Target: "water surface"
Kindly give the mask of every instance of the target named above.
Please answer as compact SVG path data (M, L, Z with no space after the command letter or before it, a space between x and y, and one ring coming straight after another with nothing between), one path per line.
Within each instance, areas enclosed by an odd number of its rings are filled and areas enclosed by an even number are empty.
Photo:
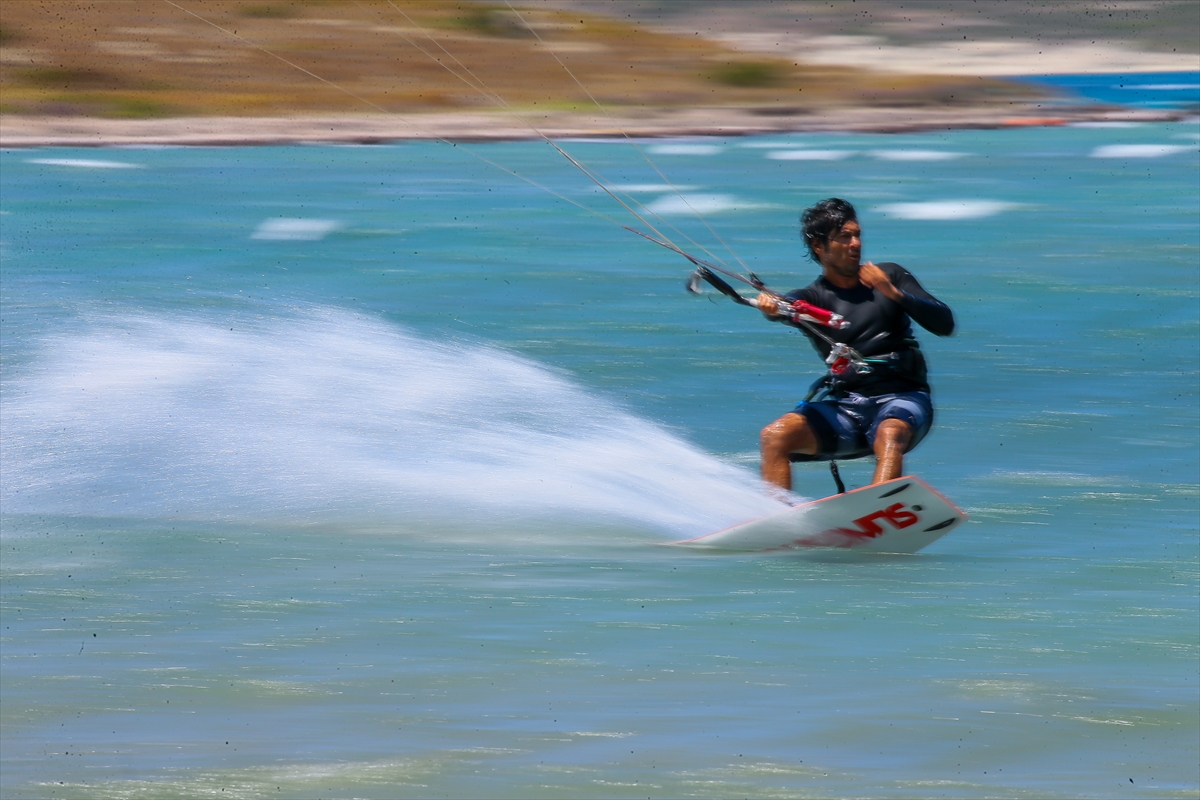
M878 136L816 135L645 143L643 150L689 199L684 203L627 143L575 141L566 148L727 263L737 264L690 212L696 207L748 268L785 291L812 280L795 228L798 210L829 194L850 198L861 210L868 259L899 261L957 312L959 331L947 340L924 334L938 409L936 427L907 465L970 512L972 521L914 557L707 556L660 546L773 510L755 479L757 430L796 402L821 366L801 337L719 297L685 294L685 261L620 228L636 222L545 144L3 151L2 173L2 737L3 796L642 797L1193 797L1200 787L1198 531L1200 219L1197 123ZM797 466L796 491L815 498L833 490L827 471ZM474 156L491 159L606 217L504 174ZM842 465L851 486L869 481L870 463Z

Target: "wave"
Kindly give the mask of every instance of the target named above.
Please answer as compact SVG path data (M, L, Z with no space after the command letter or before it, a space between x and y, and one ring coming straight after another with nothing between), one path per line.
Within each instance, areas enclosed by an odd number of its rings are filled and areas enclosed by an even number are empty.
M769 159L778 160L830 161L842 160L854 155L856 151L829 149L789 149L787 150L777 150L768 152L765 157Z
M941 200L935 201L885 204L876 210L892 217L910 220L953 220L985 218L1015 209L1020 208L1020 204L1005 201L987 200Z
M33 159L26 159L25 163L49 166L60 166L91 169L133 169L142 168L144 165L118 161L95 159L61 158L37 158Z
M1089 156L1093 158L1158 158L1186 152L1195 149L1184 145L1158 144L1115 144L1099 146L1093 149Z
M672 195L664 195L644 205L646 211L660 216L706 214L713 214L729 211L750 210L765 207L761 204L740 199L732 195L722 194L709 194L684 193Z

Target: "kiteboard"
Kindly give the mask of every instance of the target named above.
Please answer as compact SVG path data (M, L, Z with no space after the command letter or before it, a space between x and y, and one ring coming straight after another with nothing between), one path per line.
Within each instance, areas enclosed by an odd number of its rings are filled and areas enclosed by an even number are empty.
M845 548L886 553L914 553L940 538L965 521L967 515L919 478L906 476L793 507L785 511L690 540L671 543L680 546L717 550L782 552L819 548Z

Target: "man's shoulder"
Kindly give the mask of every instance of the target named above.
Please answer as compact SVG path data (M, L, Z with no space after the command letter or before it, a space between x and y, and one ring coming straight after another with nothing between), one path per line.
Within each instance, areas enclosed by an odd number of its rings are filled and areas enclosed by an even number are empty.
M910 274L907 269L895 262L886 261L875 264L890 277L897 275L906 275Z
M819 275L811 283L804 287L793 290L786 295L793 299L802 299L811 303L814 298L818 297L829 290L828 285L824 277Z

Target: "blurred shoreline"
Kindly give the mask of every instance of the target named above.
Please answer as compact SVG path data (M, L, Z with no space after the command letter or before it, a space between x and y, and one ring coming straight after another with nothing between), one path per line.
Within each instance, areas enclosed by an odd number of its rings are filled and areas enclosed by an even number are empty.
M910 9L879 4L698 0L688 3L624 3L617 0L530 0L520 14L484 3L407 5L334 2L213 3L199 14L132 0L83 6L66 0L8 5L0 34L0 147L85 146L258 145L313 142L368 144L410 140L489 141L539 138L737 136L800 132L892 132L1179 120L1197 115L1200 102L1161 108L1127 102L1123 92L1089 95L1055 84L1054 76L1112 75L1115 83L1136 74L1192 74L1200 64L1186 30L1191 20L1186 4L1135 4L1121 14L1080 16L1052 7L1032 16L1004 3L971 4L970 10L949 0L922 0ZM446 66L424 47L440 48L457 66Z
M0 148L139 146L228 146L312 143L375 144L411 140L488 141L577 138L649 138L717 136L732 137L778 133L815 132L899 133L932 130L1050 126L1071 124L1174 121L1195 117L1195 111L1129 108L1095 105L1013 104L962 108L888 108L848 107L805 113L798 109L740 108L643 109L634 114L615 112L611 115L562 112L517 117L509 113L470 111L424 114L316 114L273 117L188 117L148 120L118 120L98 118L6 115L0 118Z

